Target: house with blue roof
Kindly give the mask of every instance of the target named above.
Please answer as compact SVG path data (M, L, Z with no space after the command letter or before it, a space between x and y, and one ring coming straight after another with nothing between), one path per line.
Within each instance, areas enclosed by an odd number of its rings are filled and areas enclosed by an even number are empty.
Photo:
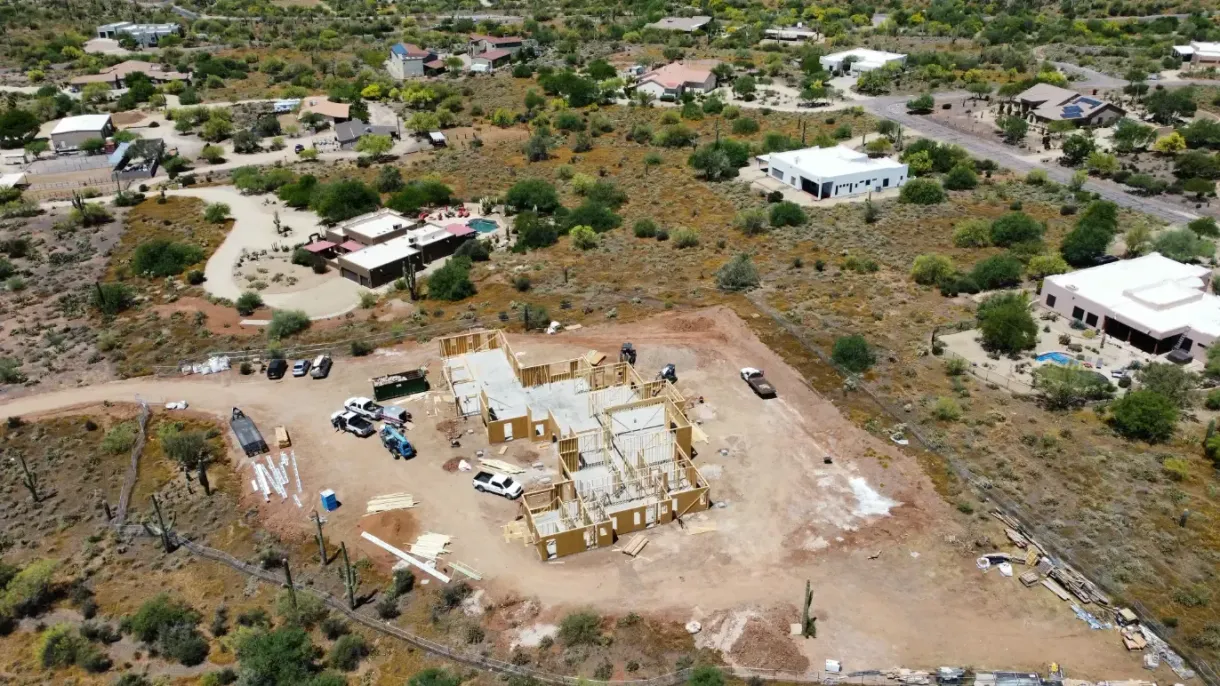
M402 80L415 77L422 77L443 70L443 63L434 52L409 43L397 43L390 48L390 54L385 64L387 70L395 79Z

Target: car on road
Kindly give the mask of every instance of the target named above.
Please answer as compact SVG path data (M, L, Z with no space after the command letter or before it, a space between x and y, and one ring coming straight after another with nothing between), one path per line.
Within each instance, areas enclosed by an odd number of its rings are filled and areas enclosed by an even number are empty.
M296 144L294 148L295 153L298 154L302 153L305 149L306 149L304 145L300 144Z
M302 359L295 362L293 366L292 373L293 377L303 377L308 373L311 367L311 362L306 359Z
M740 374L743 379L760 398L774 398L776 395L776 390L772 384L766 380L763 371L755 368L747 367L740 370Z
M268 364L266 372L268 379L277 380L283 378L288 369L288 364L286 360L277 358L270 361Z
M523 494L523 487L507 475L488 471L480 471L473 478L473 485L476 491L492 493L514 501Z
M348 432L362 438L372 435L375 431L375 427L365 418L353 412L340 410L331 415L331 422L333 427L337 430Z
M333 363L329 355L323 354L316 357L312 365L312 369L310 373L311 377L315 379L322 379L328 377Z

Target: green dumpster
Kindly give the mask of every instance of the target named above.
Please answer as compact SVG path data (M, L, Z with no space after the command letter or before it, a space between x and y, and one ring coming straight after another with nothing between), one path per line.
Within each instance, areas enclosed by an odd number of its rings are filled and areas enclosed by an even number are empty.
M372 382L374 400L381 401L427 392L430 388L425 369L421 368L374 378Z

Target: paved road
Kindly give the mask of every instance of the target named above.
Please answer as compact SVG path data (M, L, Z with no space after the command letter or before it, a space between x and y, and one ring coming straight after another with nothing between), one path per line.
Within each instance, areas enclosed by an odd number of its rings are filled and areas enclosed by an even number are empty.
M1010 148L1001 143L988 140L945 126L928 117L908 114L905 106L906 96L888 96L858 103L876 115L896 121L906 127L918 130L927 137L960 145L976 157L990 159L1003 166L1024 174L1035 168L1042 168L1052 180L1065 184L1069 182L1075 170L1054 165L1050 166L1034 163L1020 157ZM1121 206L1148 213L1170 223L1181 223L1199 216L1168 202L1159 199L1137 196L1126 191L1119 185L1111 182L1091 180L1083 187ZM946 94L937 94L938 99Z
M1051 63L1063 72L1069 75L1073 74L1083 77L1081 80L1075 81L1068 85L1077 88L1103 88L1107 89L1122 88L1129 84L1126 80L1106 74L1098 70L1083 66L1065 62L1052 61Z

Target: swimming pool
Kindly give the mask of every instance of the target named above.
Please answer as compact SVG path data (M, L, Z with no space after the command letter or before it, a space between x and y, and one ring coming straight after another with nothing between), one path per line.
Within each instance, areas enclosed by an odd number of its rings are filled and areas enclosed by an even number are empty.
M1050 361L1062 365L1069 365L1075 363L1075 358L1066 353L1057 351L1039 354L1035 359L1040 362Z
M493 220L481 218L468 220L467 225L480 233L490 233L496 231L499 225Z

